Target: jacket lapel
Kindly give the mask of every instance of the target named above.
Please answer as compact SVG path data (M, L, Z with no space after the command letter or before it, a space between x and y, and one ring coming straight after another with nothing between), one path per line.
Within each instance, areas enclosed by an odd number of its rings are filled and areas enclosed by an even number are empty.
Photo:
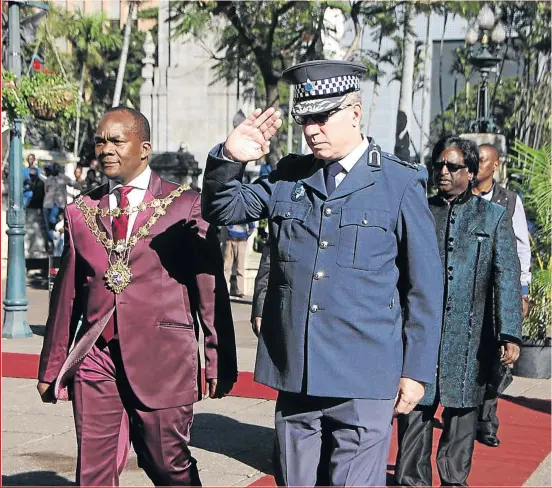
M98 214L96 217L100 225L107 234L110 240L112 238L112 231L111 216L107 215L103 217ZM109 185L106 185L106 193L102 197L99 202L98 207L101 211L101 209L109 208Z
M378 171L380 167L372 167L368 165L368 150L367 150L339 185L328 198L328 200L338 199L372 185L376 182L373 171Z

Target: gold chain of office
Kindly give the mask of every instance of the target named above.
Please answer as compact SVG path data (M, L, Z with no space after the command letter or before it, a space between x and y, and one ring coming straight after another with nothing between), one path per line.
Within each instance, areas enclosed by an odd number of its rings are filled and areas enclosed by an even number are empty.
M75 202L78 209L82 212L85 222L97 241L104 246L108 254L109 266L104 277L108 288L117 294L121 293L130 283L132 279L132 272L129 264L130 252L140 240L148 236L151 228L160 218L166 214L166 209L173 203L174 199L180 196L185 191L191 188L187 185L182 185L171 191L167 197L142 203L137 206L111 209L87 205L82 196L78 197ZM155 208L154 212L147 222L137 230L136 234L130 237L127 243L126 239L115 240L108 238L107 233L100 230L96 219L98 215L102 217L108 216L115 217L145 211L149 208Z

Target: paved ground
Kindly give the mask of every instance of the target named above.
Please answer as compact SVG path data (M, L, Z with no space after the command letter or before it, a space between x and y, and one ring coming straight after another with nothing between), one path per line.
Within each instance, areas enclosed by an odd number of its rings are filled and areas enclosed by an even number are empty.
M2 485L66 485L74 483L75 455L76 445L70 404L45 405L41 403L35 390L36 380L2 378ZM274 401L230 397L223 400L206 400L197 404L192 437L193 455L197 458L203 483L207 486L247 486L269 471L273 435L272 424ZM28 291L29 307L28 319L36 335L29 339L14 340L2 339L2 352L38 353L41 347L43 326L48 308L48 294L45 290L30 287ZM250 306L246 304L232 303L239 354L239 370L252 372L255 359L256 339L251 332L249 322ZM516 378L506 393L513 396L551 400L551 381ZM137 466L135 456L132 456L121 480L123 486L151 486L150 482ZM547 457L527 482L527 486L551 486L551 456Z

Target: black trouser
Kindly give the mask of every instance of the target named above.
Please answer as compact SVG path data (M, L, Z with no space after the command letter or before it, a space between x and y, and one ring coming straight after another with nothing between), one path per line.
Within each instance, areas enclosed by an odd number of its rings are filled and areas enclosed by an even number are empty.
M497 415L497 409L498 397L486 399L479 409L478 423L477 430L479 434L486 435L491 434L496 436L498 431L499 423Z
M399 415L398 420L398 440L399 448L397 456L395 473L397 484L404 486L432 486L432 474L431 461L433 430L433 418L437 408L437 404L432 406L418 406L409 415ZM443 413L443 431L440 438L437 455L437 465L442 487L454 485L465 486L471 467L477 424L478 408L446 408Z

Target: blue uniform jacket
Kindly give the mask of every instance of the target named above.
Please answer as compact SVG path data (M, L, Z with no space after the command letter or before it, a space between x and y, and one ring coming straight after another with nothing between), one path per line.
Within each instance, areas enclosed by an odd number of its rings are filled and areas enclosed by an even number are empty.
M256 381L280 390L325 397L389 399L396 395L399 378L405 376L423 382L434 382L440 337L443 293L442 272L433 218L429 210L425 192L427 173L425 169L400 163L394 156L383 153L379 164L371 163L366 152L331 195L327 197L323 173L323 162L315 159L313 155L284 157L278 164L277 169L249 184L240 183L246 165L221 159L221 146L216 146L208 157L202 195L202 215L209 222L222 226L269 218L271 266L255 372Z

